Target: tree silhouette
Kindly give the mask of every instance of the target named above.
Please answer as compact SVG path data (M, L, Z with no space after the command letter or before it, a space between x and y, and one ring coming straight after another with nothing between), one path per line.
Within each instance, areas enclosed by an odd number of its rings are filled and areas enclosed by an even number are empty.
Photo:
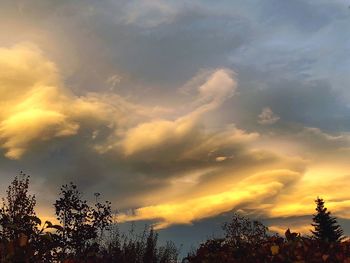
M106 256L104 262L109 263L115 262L122 263L171 263L178 262L179 250L173 242L168 242L164 245L160 247L157 243L158 239L158 234L151 227L145 226L144 231L139 235L135 233L134 224L131 224L131 228L128 234L120 234L116 225L113 225L111 229L112 231L108 242L106 248L103 252Z
M99 202L100 193L95 193L95 204L91 205L83 198L76 185L72 183L61 186L59 199L54 204L56 217L61 224L54 224L48 221L42 223L36 215L34 209L36 203L35 196L29 194L29 177L21 172L11 183L0 206L0 262L16 263L33 262L57 262L84 263L93 262L110 263L114 262L125 263L170 263L177 262L178 250L172 241L163 246L157 246L157 240L158 234L151 228L146 228L141 236L133 234L131 238L119 234L116 220L112 225L111 203L107 201L103 203ZM107 237L111 238L109 243Z
M268 228L260 222L255 220L253 221L241 215L234 213L232 218L230 222L224 224L223 228L226 233L226 238L231 244L235 246L239 246L244 243L257 244L262 240L266 239L267 235Z
M324 205L325 201L321 198L318 198L314 201L317 205L316 209L317 213L313 216L313 221L314 223L312 225L315 229L310 231L313 233L314 238L315 238L322 241L331 242L338 242L342 240L343 235L343 231L339 225L338 224L336 218L331 216L331 212L327 211L327 209Z
M61 186L60 198L55 203L56 215L62 226L62 228L57 231L60 238L60 246L61 258L73 257L76 258L85 258L87 253L91 254L97 251L98 245L92 241L98 237L98 234L110 224L111 220L111 205L108 201L103 204L96 201L95 207L90 206L87 201L82 199L82 194L78 190L76 185L72 183Z
M9 186L6 192L7 193L6 198L2 198L2 206L0 209L0 216L1 236L8 240L15 240L24 235L31 239L37 231L37 224L41 222L36 216L34 209L36 202L35 196L28 193L29 187L29 176L21 172L19 176L16 176Z
M29 194L29 176L20 171L20 175L15 177L9 186L6 192L6 197L2 199L2 205L0 209L0 221L1 231L0 229L1 242L6 245L7 260L9 259L15 262L28 258L36 259L47 258L51 254L47 246L42 246L44 227L40 229L37 227L42 223L36 215L34 208L36 204L35 196Z
M144 256L143 258L143 262L146 263L157 263L157 245L158 235L154 231L152 227L149 232L149 234L147 238Z

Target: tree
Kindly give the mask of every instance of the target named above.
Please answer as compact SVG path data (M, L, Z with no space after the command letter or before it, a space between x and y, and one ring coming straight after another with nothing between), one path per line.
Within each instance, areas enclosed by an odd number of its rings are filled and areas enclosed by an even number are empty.
M223 229L226 233L226 240L232 245L238 247L243 244L254 244L252 245L259 244L263 240L267 238L267 234L268 228L259 221L253 221L241 215L234 213L231 222L225 223Z
M313 217L313 224L314 230L311 231L315 239L322 241L331 242L338 242L342 240L343 236L343 231L337 222L336 218L331 216L331 212L327 211L327 209L324 205L325 201L321 198L318 198L314 201L317 205L316 209L317 213Z
M21 172L19 176L16 176L9 186L6 192L7 194L6 198L2 198L2 206L0 209L0 218L1 234L2 238L9 240L16 240L21 236L26 235L29 239L34 237L34 235L38 232L37 225L41 223L39 219L36 216L34 209L36 202L35 196L28 193L29 187L29 176Z
M146 226L141 234L137 234L135 231L135 226L132 222L131 228L127 235L126 233L121 234L115 224L111 229L110 227L110 237L104 251L101 252L105 255L106 262L131 263L171 263L178 262L179 249L175 245L173 242L168 242L164 245L160 247L157 243L158 239L158 234L153 229Z
M82 194L78 191L77 186L72 183L68 185L64 185L61 187L60 198L54 203L56 215L62 226L57 232L60 238L60 250L61 258L65 258L71 256L77 259L85 257L87 253L94 253L98 247L97 243L93 242L98 236L111 222L111 203L107 201L104 203L97 202L97 197L95 206L90 206L87 201L82 199Z
M39 251L39 239L41 238L41 230L37 229L41 222L40 220L36 215L34 208L36 204L35 196L29 194L29 176L20 171L20 176L16 176L9 186L6 192L6 198L2 198L2 205L0 209L0 235L2 244L6 244L7 249L6 250L7 258L15 261L22 260L25 258L34 258L34 254L38 257L42 256L42 253L34 253ZM40 251L44 253L47 251Z
M158 234L154 232L153 228L151 228L148 235L146 242L145 252L143 258L143 263L157 263L157 246Z
M163 246L159 247L157 256L159 263L165 263L178 262L179 250L176 246L174 242L170 241L167 241L165 245L166 246Z

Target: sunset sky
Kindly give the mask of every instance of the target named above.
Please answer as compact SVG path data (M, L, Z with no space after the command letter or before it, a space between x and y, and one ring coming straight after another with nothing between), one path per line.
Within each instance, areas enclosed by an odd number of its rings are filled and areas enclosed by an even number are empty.
M307 232L316 196L324 197L327 206L340 220L346 234L350 234L350 33L350 0L234 0L221 1L99 0L0 0L0 189L3 193L10 181L22 170L31 176L31 188L38 198L37 211L41 217L52 217L52 206L61 184L73 181L91 200L94 192L102 192L102 198L112 201L114 209L118 209L120 222L138 221L152 223L168 238L180 239L177 233L182 233L183 243L202 239L213 233L228 212L234 209L253 218L260 218L274 231L282 231L289 225L293 230Z

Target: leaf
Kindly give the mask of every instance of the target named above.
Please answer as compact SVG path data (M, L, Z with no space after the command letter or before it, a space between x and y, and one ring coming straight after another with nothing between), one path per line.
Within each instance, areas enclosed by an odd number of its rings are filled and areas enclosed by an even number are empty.
M45 221L45 225L46 223L48 228L52 227L53 224L49 221Z
M52 238L50 233L44 233L46 234L42 235L42 237L50 241L52 241Z
M273 245L273 247L272 245L270 249L272 254L273 255L277 255L279 252L279 246L277 245Z
M48 228L53 228L60 231L63 231L64 229L62 226L58 225L52 225Z
M14 242L12 241L10 241L7 246L8 253L11 257L12 256L15 254L15 249Z
M17 225L13 224L6 224L6 227L12 229L17 229L18 228Z
M22 247L26 246L28 242L28 236L26 234L22 233L20 233L19 238L19 246Z
M34 216L26 216L27 220L34 221L37 225L41 225L41 221L38 217Z
M327 254L326 254L322 255L322 257L323 261L327 261L327 260L329 257L329 255Z

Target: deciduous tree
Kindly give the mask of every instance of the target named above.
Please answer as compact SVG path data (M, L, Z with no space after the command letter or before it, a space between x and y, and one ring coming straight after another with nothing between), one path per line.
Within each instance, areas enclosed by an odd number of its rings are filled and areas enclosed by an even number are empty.
M93 253L98 248L97 244L93 242L98 236L98 234L110 224L111 220L111 203L107 201L104 203L96 202L95 206L90 206L87 201L82 198L82 193L78 190L76 185L72 183L61 186L60 198L54 203L57 218L60 222L62 226L62 229L57 231L60 238L61 257L65 258L68 256L72 256L75 258L84 258L88 252Z

